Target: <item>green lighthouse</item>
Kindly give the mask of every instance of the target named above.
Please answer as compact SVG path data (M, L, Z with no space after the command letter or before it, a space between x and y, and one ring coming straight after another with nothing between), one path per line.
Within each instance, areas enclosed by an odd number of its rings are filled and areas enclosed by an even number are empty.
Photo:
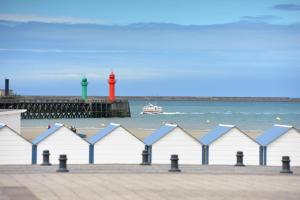
M82 78L82 83L81 81L82 89L82 97L81 98L86 101L87 99L87 84L88 86L87 78L83 77L85 78Z

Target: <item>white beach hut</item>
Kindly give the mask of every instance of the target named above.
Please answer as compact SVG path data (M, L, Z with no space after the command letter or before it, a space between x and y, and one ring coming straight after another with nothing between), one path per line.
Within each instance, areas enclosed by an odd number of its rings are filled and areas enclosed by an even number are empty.
M44 150L50 150L50 163L55 164L59 163L58 159L60 154L67 154L67 164L89 164L89 143L78 135L66 127L62 124L56 124L41 134L32 141L33 145L33 164L38 164L42 163L42 154Z
M282 156L289 156L291 161L290 164L292 166L300 166L300 133L297 129L292 126L282 125L274 125L271 129L256 138L257 142L261 145L261 159L262 157L261 164L263 165L278 166L282 165L281 159L282 161Z
M90 163L101 164L111 164L115 163L120 164L137 164L141 163L142 159L142 152L144 149L144 143L123 127L120 124L110 123L107 127L87 140L92 144L90 150L91 158Z
M189 134L176 124L166 124L147 137L145 138L144 142L148 151L149 155L148 162L155 164L170 164L170 158L172 154L178 154L180 164L202 164L202 147L201 143Z
M0 163L1 165L6 164L31 164L32 160L32 144L27 140L17 133L17 132L6 125L2 123L0 123Z
M242 151L244 156L243 159L245 165L259 165L259 144L238 128L233 125L229 125L219 124L216 128L201 138L200 141L204 146L203 147L204 155L205 159L203 161L204 164L221 165L232 165L236 164L236 157L237 151Z
M20 134L21 128L21 114L27 111L24 109L0 109L0 123L4 123L5 124L9 127L14 130L19 134Z

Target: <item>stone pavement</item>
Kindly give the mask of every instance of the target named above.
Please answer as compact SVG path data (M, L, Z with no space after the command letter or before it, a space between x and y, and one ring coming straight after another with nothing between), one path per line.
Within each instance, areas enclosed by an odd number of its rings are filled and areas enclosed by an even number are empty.
M5 187L0 187L0 200L16 200L20 199L25 200L37 200L37 199L30 190L26 187L7 187L3 186Z
M34 196L39 199L53 200L60 199L87 199L85 200L102 199L112 200L125 199L131 200L140 199L149 199L154 200L167 199L186 199L291 199L299 199L300 195L300 167L292 168L295 174L289 175L279 173L281 167L266 167L252 166L244 167L222 166L206 166L184 165L179 167L184 171L181 173L168 173L169 165L154 165L150 166L128 165L68 165L70 173L56 173L57 166L45 167L37 166L0 166L0 200L5 199L24 199L29 196L34 200ZM21 189L15 193L10 192L17 188Z

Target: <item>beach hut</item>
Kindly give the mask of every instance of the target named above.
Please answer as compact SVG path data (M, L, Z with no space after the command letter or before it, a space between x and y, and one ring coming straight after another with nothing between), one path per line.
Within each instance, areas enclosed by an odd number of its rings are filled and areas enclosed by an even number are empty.
M110 123L108 126L87 140L91 143L90 153L91 157L90 163L101 164L137 164L141 163L142 159L142 152L144 149L144 143L135 136L129 131L124 128L120 124Z
M9 127L14 130L19 134L20 134L21 128L21 114L27 111L24 109L0 109L0 123L4 123L5 124Z
M236 164L236 157L237 151L242 151L244 156L244 165L259 165L259 144L238 128L236 126L232 125L219 124L217 127L204 136L199 140L203 145L203 150L205 159L203 159L203 164L222 165L232 165Z
M50 163L55 164L59 163L58 159L60 154L67 154L67 164L89 164L89 143L78 135L66 127L62 124L56 124L38 136L32 141L33 145L33 164L38 164L42 163L42 154L44 150L50 150Z
M6 164L31 164L32 158L32 144L27 140L17 133L17 132L6 125L2 123L0 123L0 163L1 165Z
M278 125L276 124L269 130L256 138L257 142L261 145L261 152L260 150L261 158L261 164L264 165L277 166L281 166L282 164L281 160L283 156L289 156L291 161L291 166L300 166L300 133L297 129L292 126L282 125Z
M178 154L180 164L201 164L202 160L202 144L176 124L166 124L147 137L145 138L144 142L149 153L149 157L148 161L154 164L170 164L170 156L173 154Z

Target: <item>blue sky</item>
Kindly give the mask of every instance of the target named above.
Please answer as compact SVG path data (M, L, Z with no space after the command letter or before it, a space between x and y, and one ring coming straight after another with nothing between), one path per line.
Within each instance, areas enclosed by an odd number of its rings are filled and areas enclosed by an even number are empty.
M299 0L253 0L249 1L235 0L227 0L225 1L215 0L124 0L71 0L0 0L0 13L10 15L19 15L21 20L27 17L44 18L60 21L68 20L76 22L89 22L105 24L127 24L141 22L156 22L173 23L185 25L191 25L216 24L234 22L245 16L267 18L277 23L291 23L298 22L299 16L299 12L286 12L286 10L292 11L287 8L276 9L275 5L299 5Z
M32 1L0 0L0 78L10 77L11 86L18 94L35 95L81 95L80 80L84 75L89 79L88 95L107 95L107 76L111 70L115 71L117 78L117 95L170 95L211 96L277 96L300 97L298 86L300 71L300 2L283 0L223 1L212 0L208 1L193 0L181 1L172 0L156 1L135 0L118 1L114 0L106 1L44 1L40 0ZM0 87L4 86L4 80L0 82Z

